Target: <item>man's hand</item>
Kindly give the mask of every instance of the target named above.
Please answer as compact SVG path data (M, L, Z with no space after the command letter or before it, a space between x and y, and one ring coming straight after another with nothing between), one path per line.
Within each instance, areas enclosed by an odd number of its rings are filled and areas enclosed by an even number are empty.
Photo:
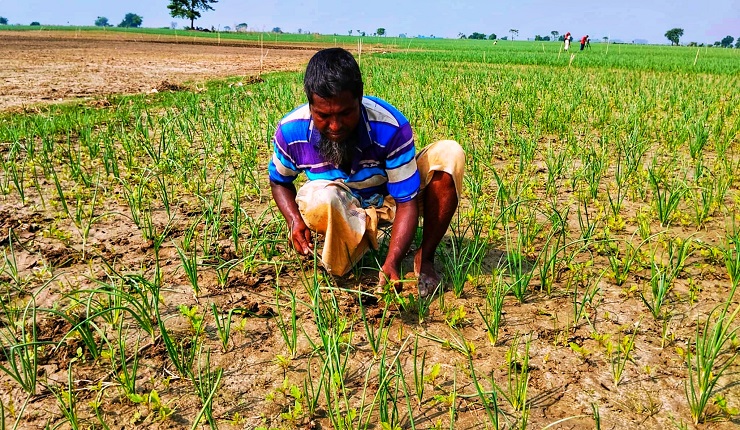
M299 217L291 222L291 243L294 249L299 253L303 255L309 255L313 250L313 244L312 235L310 230L302 219Z
M394 283L400 280L400 276L397 268L387 263L380 269L379 276L378 285L383 286Z
M300 255L309 255L313 250L312 233L303 220L296 202L296 191L295 187L292 183L286 184L278 183L270 181L273 198L278 208L286 220L290 229L290 244Z

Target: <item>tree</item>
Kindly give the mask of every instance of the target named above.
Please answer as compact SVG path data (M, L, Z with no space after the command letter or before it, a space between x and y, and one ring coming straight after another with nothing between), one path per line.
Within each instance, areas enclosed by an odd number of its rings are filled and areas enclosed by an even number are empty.
M143 19L142 17L136 14L132 13L127 13L122 21L118 25L118 27L137 28L141 26Z
M609 37L607 36L603 36L602 39L605 42L603 43L607 43L609 41Z
M198 11L203 11L214 10L210 5L219 1L217 0L170 0L170 4L166 7L170 10L170 15L173 17L177 17L190 20L190 28L194 30L194 20L201 17L201 13Z
M236 25L235 28L237 32L246 32L248 27L247 23L240 23Z
M353 31L354 30L349 29L351 30L348 30L348 35L351 36Z
M518 35L519 30L517 29L510 29L509 32L510 32L512 36L511 40L513 40L516 38L513 36Z
M665 33L665 37L674 45L678 46L680 37L682 37L684 33L684 30L680 28L674 28L669 30Z
M39 26L41 25L40 22L36 21L34 21L30 23L30 26Z
M8 23L8 18L4 17L1 17L0 15L0 25L7 25Z
M376 32L378 36L384 36L386 31L386 29L384 28L378 28Z
M104 17L98 16L94 24L99 27L110 27L111 25L109 22L107 17Z
M273 33L283 33L283 32L280 27L274 27L272 30Z
M489 41L490 40L495 40L497 39L497 35L494 33L493 33L488 36Z
M552 35L552 39L553 41L557 41L558 39L559 32L557 31L551 31L550 34Z
M727 35L729 36L725 36L721 41L721 46L726 48L731 47L732 47L732 43L734 42L734 37Z
M740 49L740 36L738 36L738 37L735 44L735 48Z

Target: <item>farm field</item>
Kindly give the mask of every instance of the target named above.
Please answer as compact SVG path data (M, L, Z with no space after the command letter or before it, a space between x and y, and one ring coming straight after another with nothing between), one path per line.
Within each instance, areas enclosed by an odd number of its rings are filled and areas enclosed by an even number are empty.
M559 43L379 38L303 35L177 35L172 31L129 32L57 31L1 31L0 141L0 415L6 428L458 428L730 429L740 424L738 300L735 290L740 280L740 222L735 217L740 201L740 50L596 44L586 52L561 52ZM456 139L468 152L463 201L436 258L447 287L427 299L418 299L412 275L396 289L375 290L381 253L368 255L349 276L334 279L287 247L287 227L271 200L266 173L276 121L304 100L301 70L316 48L340 45L358 55L368 93L392 102L411 120L418 148L439 139Z
M2 30L3 43L0 49L0 109L16 108L35 103L57 102L77 98L98 98L105 95L143 93L172 88L177 83L242 75L257 76L262 72L294 69L306 62L312 52L297 44L290 47L263 41L261 45L254 41L221 39L187 36L185 32L166 34L153 34L116 31L72 31L68 30L24 31Z

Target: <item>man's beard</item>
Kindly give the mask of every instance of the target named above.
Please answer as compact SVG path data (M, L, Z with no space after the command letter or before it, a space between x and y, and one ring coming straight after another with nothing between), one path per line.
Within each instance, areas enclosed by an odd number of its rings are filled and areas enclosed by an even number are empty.
M356 136L352 135L342 142L336 142L321 135L318 145L318 151L324 160L331 163L335 166L344 170L348 170L351 169L351 165L354 154L357 147L357 141Z

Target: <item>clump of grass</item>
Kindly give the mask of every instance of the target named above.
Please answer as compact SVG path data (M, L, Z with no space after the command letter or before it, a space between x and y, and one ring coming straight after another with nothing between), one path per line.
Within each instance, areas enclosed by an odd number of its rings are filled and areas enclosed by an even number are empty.
M707 317L703 324L697 324L693 345L695 352L691 352L691 344L686 351L686 360L688 375L685 385L685 393L688 401L691 414L695 424L699 424L708 420L707 407L714 393L717 384L724 373L735 360L738 354L737 349L723 355L724 346L736 335L738 327L731 327L740 309L739 305L731 313L729 309L735 290L734 287L725 305L713 309Z

